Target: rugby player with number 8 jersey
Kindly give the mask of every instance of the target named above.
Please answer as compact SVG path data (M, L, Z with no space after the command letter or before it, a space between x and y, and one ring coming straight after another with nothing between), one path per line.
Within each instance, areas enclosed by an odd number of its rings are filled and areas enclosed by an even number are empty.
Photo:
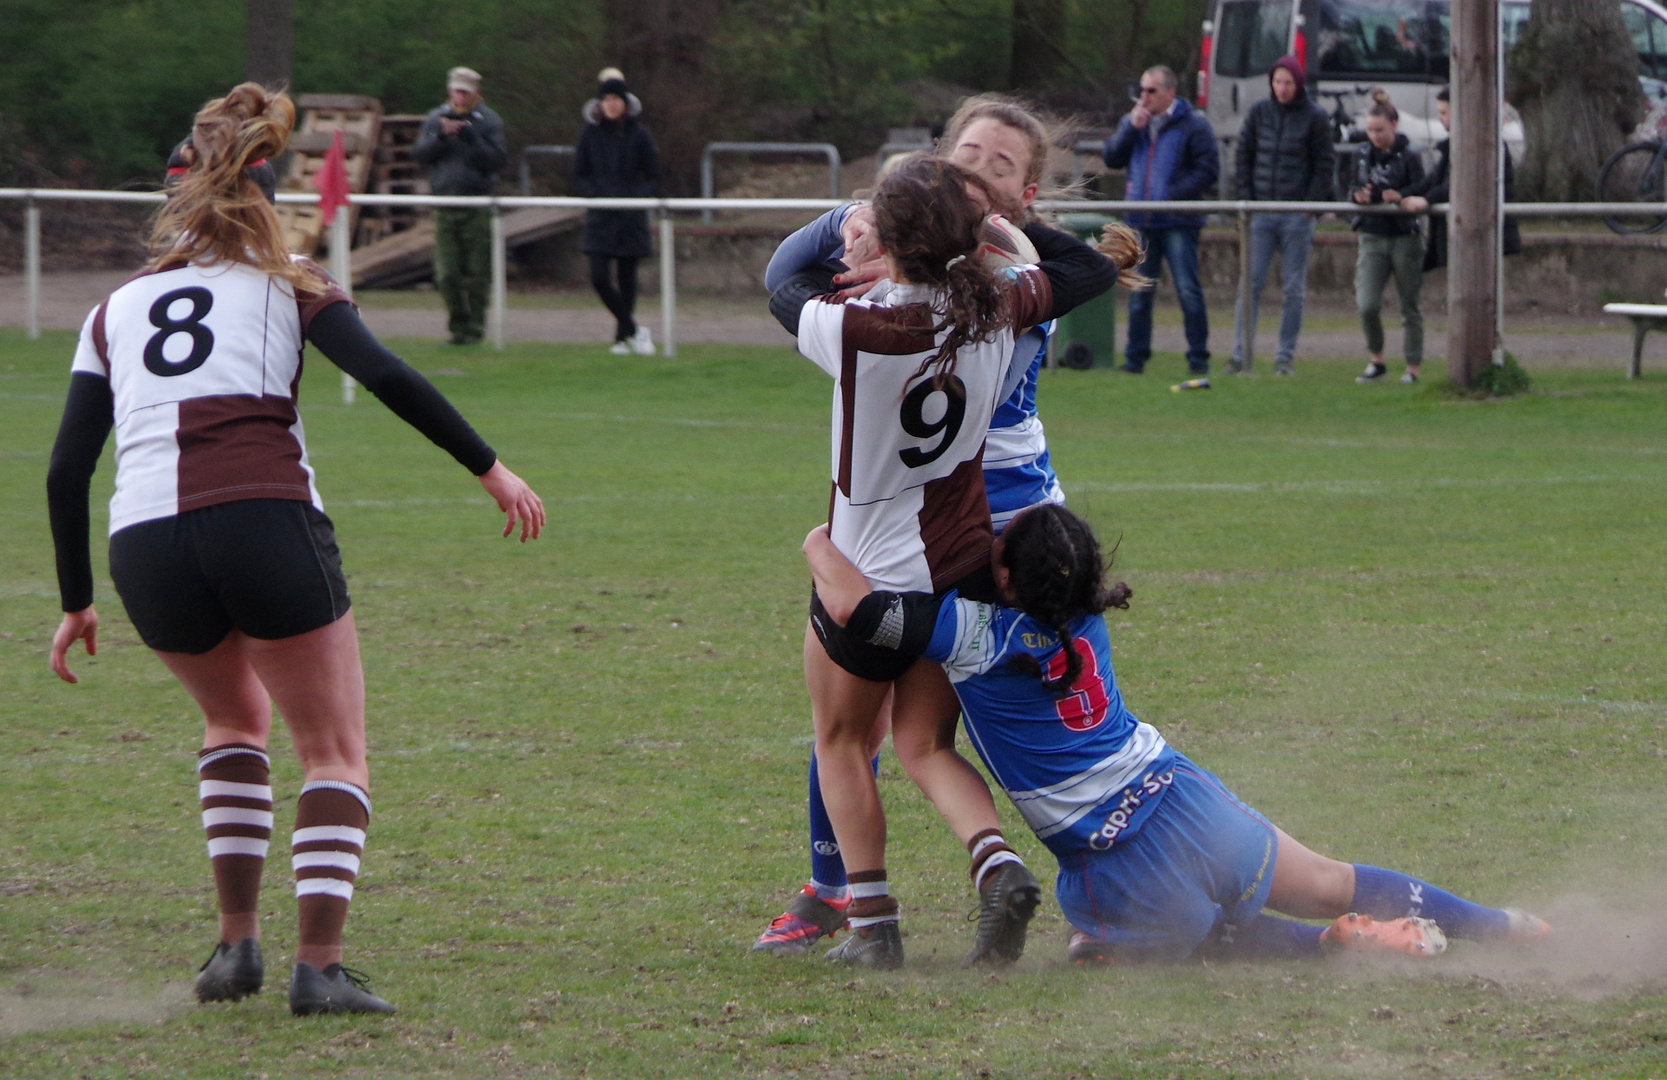
M371 818L363 677L353 614L331 522L323 511L296 406L303 348L309 342L475 475L525 541L538 535L546 519L542 503L427 380L375 341L342 290L317 265L288 255L274 210L253 167L285 150L296 114L288 96L246 82L198 112L175 189L153 223L153 261L89 314L73 360L71 385L48 476L49 506L64 617L52 643L51 666L73 684L67 651L78 640L94 655L98 628L88 536L90 479L112 428L116 437L116 475L109 522L111 575L137 633L196 699L207 726L197 765L202 812L220 914L219 940L195 981L199 1001L235 1001L261 990L264 980L257 899L275 817L267 745L274 703L281 710L304 770L291 843L299 930L288 1003L295 1014L393 1012L342 959L342 936Z
M1219 779L1172 748L1158 731L1129 712L1117 686L1104 610L1128 607L1131 590L1121 583L1106 589L1099 543L1085 520L1052 503L1024 511L993 543L990 565L999 601L992 603L959 594L876 590L819 525L803 545L827 617L869 647L942 663L958 697L971 740L988 769L1059 863L1055 894L1073 930L1067 956L1079 963L1177 960L1200 952L1231 957L1302 956L1340 950L1432 956L1445 950L1448 937L1485 941L1535 942L1550 936L1546 921L1517 909L1486 908L1400 872L1323 857L1298 843L1228 791ZM1324 927L1296 919L1330 919ZM1264 906L1294 918L1267 915Z

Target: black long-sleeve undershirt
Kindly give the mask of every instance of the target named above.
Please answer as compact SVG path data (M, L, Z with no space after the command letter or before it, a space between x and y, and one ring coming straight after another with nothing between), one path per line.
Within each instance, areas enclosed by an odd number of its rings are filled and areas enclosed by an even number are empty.
M497 460L495 452L430 382L375 339L351 304L344 302L328 305L311 318L306 337L327 358L366 387L396 415L433 441L477 477L490 470ZM93 602L93 579L90 555L90 484L114 421L114 401L107 377L79 371L73 374L61 424L52 452L47 479L48 507L63 611L81 611Z
M1111 260L1078 238L1034 221L1022 229L1037 249L1040 267L1050 281L1052 301L1048 318L1057 318L1110 289L1116 282L1118 270ZM805 303L814 297L836 291L831 279L833 275L843 271L844 264L831 261L822 265L801 270L790 276L771 294L770 311L789 332L797 336L799 319Z

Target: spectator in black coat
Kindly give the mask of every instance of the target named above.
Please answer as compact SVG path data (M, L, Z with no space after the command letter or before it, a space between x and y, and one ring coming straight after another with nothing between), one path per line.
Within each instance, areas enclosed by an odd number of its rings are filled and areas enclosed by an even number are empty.
M582 111L586 124L577 141L573 176L577 191L585 197L652 197L658 194L660 167L656 143L637 119L643 107L639 99L630 93L620 69L607 67L599 75L598 96L586 103ZM616 320L615 340L609 351L616 355L652 355L655 349L649 330L634 321L638 261L653 254L646 210L588 210L583 230L583 249L589 257L591 281L600 298Z
M1444 139L1434 147L1438 155L1437 164L1424 180L1403 192L1403 208L1413 212L1422 212L1431 205L1449 202L1450 139ZM1426 272L1447 266L1447 235L1445 214L1431 215L1429 237L1425 249L1423 268ZM1507 215L1503 221L1503 254L1512 255L1521 251L1522 243L1518 220ZM1508 146L1502 144L1504 200L1508 202L1514 198L1514 166ZM1437 105L1438 117L1443 127L1450 130L1450 87L1439 91Z
M1241 128L1236 157L1236 186L1239 198L1262 201L1328 201L1332 198L1335 163L1328 114L1307 98L1303 65L1294 55L1277 60L1269 71L1271 96L1253 105ZM1315 216L1307 213L1255 214L1250 221L1250 288L1247 314L1242 294L1235 321L1235 343L1228 371L1247 374L1250 369L1247 342L1253 338L1261 294L1276 250L1281 256L1283 305L1275 372L1290 375L1305 304L1307 264L1315 229Z

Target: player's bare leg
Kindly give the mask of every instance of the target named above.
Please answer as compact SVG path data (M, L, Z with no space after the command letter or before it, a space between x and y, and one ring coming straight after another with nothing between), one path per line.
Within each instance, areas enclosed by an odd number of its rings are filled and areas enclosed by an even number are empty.
M897 681L892 733L893 746L906 773L928 797L963 845L985 829L999 829L1000 824L990 790L982 775L954 748L960 712L959 702L940 664L920 659Z
M1307 848L1276 827L1278 845L1272 885L1267 903L1268 907L1292 917L1333 919L1349 912L1355 889L1355 870L1352 865L1320 855Z
M319 1012L391 1012L393 1007L365 990L360 979L340 966L342 931L359 866L370 813L365 745L364 686L354 619L351 611L335 622L310 632L276 640L260 640L236 633L204 657L165 656L170 668L196 696L214 676L231 674L243 680L242 667L249 669L283 713L305 773L293 839L300 938L291 985L291 1009L299 1014Z
M805 677L812 703L818 761L825 805L845 861L851 900L846 914L852 935L827 955L834 961L883 968L900 967L903 957L896 902L891 896L884 866L886 826L868 750L889 685L861 679L840 668L827 655L808 623L804 651Z
M870 762L870 749L882 703L891 690L891 684L870 682L848 673L831 660L807 624L804 652L805 679L811 700L819 766L823 780L823 794L848 870L871 870L884 866L886 824Z
M971 855L970 876L980 899L978 935L967 962L1013 962L1023 954L1028 925L1042 897L1039 885L1004 838L989 788L982 775L954 748L960 710L958 699L940 665L921 659L898 680L893 715L893 745L906 771L933 803Z
M1321 945L1395 952L1421 957L1437 955L1446 949L1447 936L1483 941L1535 942L1550 935L1550 927L1545 921L1518 909L1495 909L1470 902L1440 888L1400 872L1362 864L1351 864L1319 855L1276 828L1278 851L1267 907L1291 916L1336 920L1321 935Z
M849 898L845 867L822 798L818 764L813 752L809 776L808 803L810 818L811 879L753 942L750 951L780 957L799 956L811 951L817 941L834 936L844 925ZM880 709L868 746L871 771L877 771L879 751L891 728L893 694L888 694Z

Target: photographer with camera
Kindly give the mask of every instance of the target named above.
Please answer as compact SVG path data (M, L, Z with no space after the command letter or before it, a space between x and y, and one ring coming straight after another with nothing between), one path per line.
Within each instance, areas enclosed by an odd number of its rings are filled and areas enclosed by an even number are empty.
M1352 226L1361 233L1355 278L1356 301L1371 361L1357 383L1381 382L1388 375L1384 359L1384 333L1380 315L1384 287L1392 272L1395 278L1403 324L1404 383L1417 383L1422 356L1423 322L1420 305L1424 252L1420 218L1409 214L1357 215ZM1408 139L1397 131L1399 115L1384 89L1373 91L1374 104L1369 108L1366 126L1368 140L1354 151L1350 199L1360 205L1401 203L1404 194L1421 184L1425 175L1419 155L1410 148Z
M501 117L483 103L480 91L481 75L468 67L454 67L447 74L448 102L429 112L411 152L414 160L430 167L430 190L437 195L491 195L507 154ZM434 210L436 230L435 280L449 311L450 344L475 344L483 339L489 296L491 252L491 212L488 208L444 207Z

